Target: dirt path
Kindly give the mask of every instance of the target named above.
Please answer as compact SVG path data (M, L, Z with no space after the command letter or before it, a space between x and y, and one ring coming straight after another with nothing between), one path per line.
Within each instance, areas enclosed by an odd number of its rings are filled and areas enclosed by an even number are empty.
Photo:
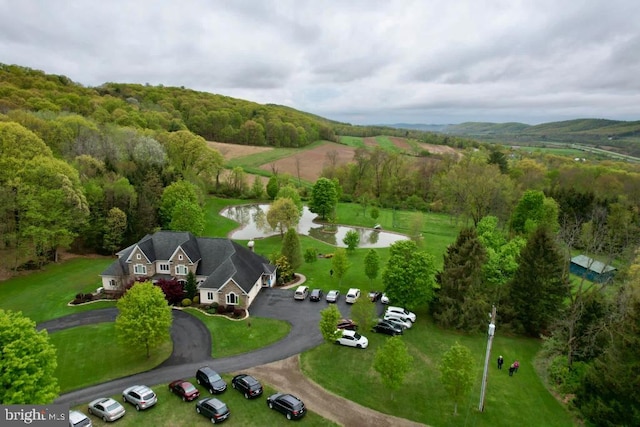
M304 401L307 408L330 420L347 427L368 425L377 427L388 426L398 427L403 426L425 426L418 423L378 412L336 395L326 390L303 375L299 366L299 356L295 355L286 359L255 367L243 371L259 378L277 389L292 393Z

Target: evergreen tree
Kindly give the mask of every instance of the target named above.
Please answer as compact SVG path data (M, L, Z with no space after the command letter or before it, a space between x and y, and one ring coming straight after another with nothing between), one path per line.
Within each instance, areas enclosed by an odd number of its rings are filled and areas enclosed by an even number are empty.
M279 189L279 184L277 175L272 175L269 179L266 187L266 191L269 198L273 200L275 199L278 193Z
M436 280L440 287L433 305L433 317L442 326L471 331L483 330L486 326L486 315L490 310L490 304L488 300L487 289L483 281L483 266L486 259L486 253L473 228L465 228L459 234L455 243L448 247L444 260L443 270L437 274Z
M303 260L302 252L298 234L294 228L289 228L285 234L283 240L282 249L281 254L287 258L292 269L295 270L299 268L302 264Z
M189 271L187 275L186 283L185 288L185 297L190 299L191 300L195 299L194 298L197 294L197 283L196 278L193 272Z
M564 301L569 294L570 289L565 266L566 262L560 250L555 243L551 232L545 227L538 227L530 237L520 254L518 262L518 268L510 285L509 296L507 303L514 318L512 323L517 330L521 330L532 336L537 336L541 333L547 331L554 318L559 315Z
M373 249L370 249L366 256L364 260L365 268L365 272L366 276L370 279L372 285L374 279L376 279L378 275L380 258L377 251Z

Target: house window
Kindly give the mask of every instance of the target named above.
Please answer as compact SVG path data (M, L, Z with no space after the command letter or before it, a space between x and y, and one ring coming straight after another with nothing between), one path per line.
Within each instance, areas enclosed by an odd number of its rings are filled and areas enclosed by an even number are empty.
M141 264L135 264L134 267L134 274L141 275L146 275L147 273L147 269L145 265Z
M168 273L170 272L170 268L169 264L165 263L161 263L160 265L159 263L159 271L162 273Z
M232 292L226 295L226 304L229 305L238 305L238 301L239 299L237 294L236 296L236 294Z
M176 275L186 275L188 274L188 270L186 266L184 265L177 265L176 268Z
M181 260L183 260L183 256L181 253L179 256L178 254L178 259Z
M207 299L208 301L212 301L216 298L214 298L214 293L212 292L207 292Z
M137 254L136 257L136 259L140 260L141 258L141 254Z
M109 281L109 285L111 288L115 288L117 287L117 283L115 279L110 279Z

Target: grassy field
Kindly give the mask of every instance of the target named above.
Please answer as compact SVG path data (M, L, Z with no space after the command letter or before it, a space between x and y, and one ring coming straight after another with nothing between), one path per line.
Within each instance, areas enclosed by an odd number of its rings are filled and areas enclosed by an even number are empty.
M362 137L344 136L340 136L340 143L349 146L356 148L365 147L365 145Z
M119 426L150 426L187 427L211 424L211 422L195 412L195 402L182 402L179 397L170 393L166 384L162 384L152 388L158 397L158 403L148 410L136 412L132 405L124 404L126 415L115 423ZM290 423L281 413L268 409L265 398L276 391L266 385L263 395L255 399L247 400L241 394L234 390L229 385L228 390L217 397L228 405L231 415L222 425L229 426L256 427L286 425ZM312 426L336 426L336 424L310 411L303 418L295 422L295 425ZM201 398L211 396L206 390L195 382L194 377L189 379L200 390ZM110 425L93 416L89 416L94 426L98 427ZM73 408L87 414L86 404ZM122 402L121 394L112 396L112 398ZM232 377L228 375L222 377L229 383Z
M394 393L384 387L378 374L372 367L375 352L389 337L369 332L365 334L369 339L369 348L358 352L358 357L346 357L349 353L356 350L324 344L303 354L301 360L303 370L306 375L330 391L366 406L380 411L438 427L467 425L476 426L573 426L574 422L569 414L546 389L536 374L533 367L535 355L541 344L536 340L501 336L498 331L493 344L484 413L478 411L480 387L487 339L484 335L469 336L436 328L425 313L419 313L417 323L403 335L403 339L413 358L413 368L406 378L400 390ZM453 402L449 400L440 383L437 366L444 352L457 341L470 348L475 360L476 381L467 399L458 405L458 416L453 417ZM505 357L506 366L517 358L521 365L519 372L509 377L506 367L500 372L495 365L495 360L500 353Z
M101 323L62 330L50 335L51 341L58 350L58 366L56 373L61 389L61 393L114 379L145 371L159 365L171 355L173 347L170 340L151 352L151 357L147 358L144 349L134 349L118 340L114 323ZM95 362L100 359L100 363Z

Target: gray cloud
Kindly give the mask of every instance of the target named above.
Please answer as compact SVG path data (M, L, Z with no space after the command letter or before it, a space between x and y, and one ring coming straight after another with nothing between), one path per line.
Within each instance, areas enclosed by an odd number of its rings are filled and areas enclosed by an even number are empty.
M363 124L404 122L449 123L472 120L537 122L582 117L598 117L637 120L640 113L640 37L640 2L633 0L520 1L372 0L302 2L293 0L251 1L184 0L180 2L69 0L0 0L0 60L67 76L90 87L109 81L183 86L264 103L282 104L337 120Z

